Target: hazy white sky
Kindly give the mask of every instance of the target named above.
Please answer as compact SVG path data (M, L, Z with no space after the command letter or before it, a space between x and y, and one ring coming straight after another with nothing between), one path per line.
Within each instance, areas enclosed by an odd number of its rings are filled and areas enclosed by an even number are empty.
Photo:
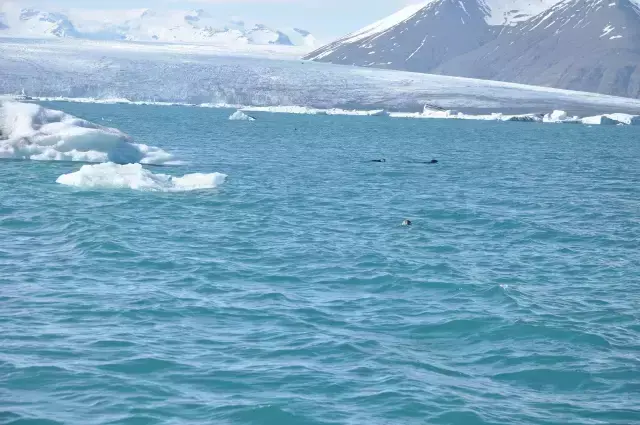
M164 9L168 8L181 9L203 8L213 15L222 18L237 16L247 20L263 22L273 26L296 26L309 30L318 37L324 39L336 37L360 28L393 12L416 0L106 0L11 0L23 5L44 6L57 9L72 8L95 9L116 9L147 8ZM0 0L1 3L9 0Z

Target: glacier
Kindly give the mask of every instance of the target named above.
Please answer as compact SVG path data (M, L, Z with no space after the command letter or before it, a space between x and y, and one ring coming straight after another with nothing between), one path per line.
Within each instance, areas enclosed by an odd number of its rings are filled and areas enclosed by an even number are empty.
M44 40L0 39L0 93L20 93L23 89L28 96L106 99L122 99L132 102L152 102L223 105L240 105L258 107L303 107L319 109L368 110L415 113L422 111L425 104L435 105L442 109L454 109L465 114L490 114L498 111L507 115L543 114L559 108L573 115L592 116L616 112L640 115L640 100L510 83L377 69L370 69L311 62L298 59L274 45L271 50L256 50L249 46L230 55L228 51L209 46L73 40Z

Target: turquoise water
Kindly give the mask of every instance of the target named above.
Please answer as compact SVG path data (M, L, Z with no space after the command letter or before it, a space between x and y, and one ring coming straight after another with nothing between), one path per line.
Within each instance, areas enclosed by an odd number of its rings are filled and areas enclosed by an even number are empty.
M640 424L640 132L633 128L316 116L262 115L253 123L227 121L230 111L185 108L62 103L52 107L129 132L137 141L162 147L186 161L186 165L151 168L161 173L224 172L230 179L217 190L182 193L154 193L129 190L79 190L54 183L59 175L77 170L79 164L29 161L0 161L0 424L370 424ZM439 165L413 164L436 157ZM413 220L413 227L399 226L405 217ZM370 163L372 158L387 158L387 163Z

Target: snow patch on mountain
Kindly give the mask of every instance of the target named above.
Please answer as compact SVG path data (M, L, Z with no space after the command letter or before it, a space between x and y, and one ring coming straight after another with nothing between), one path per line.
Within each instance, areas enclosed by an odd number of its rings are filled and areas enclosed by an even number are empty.
M289 29L282 29L281 31L287 35L293 44L293 45L298 46L314 47L318 44L317 40L310 32L303 29L297 28L291 28Z
M486 21L489 25L496 26L512 26L526 20L543 12L561 1L562 0L477 0L486 7Z
M306 59L345 65L384 68L531 84L633 97L639 97L640 64L640 0L432 0L413 5L387 18L311 52Z
M19 8L13 3L0 4L0 31L14 35L20 34L25 37L76 37L80 34L67 16L61 13L49 12L28 8Z
M436 2L437 0L429 0L410 5L395 13L385 18L348 35L341 39L341 43L354 43L375 34L380 34L411 18L429 4Z

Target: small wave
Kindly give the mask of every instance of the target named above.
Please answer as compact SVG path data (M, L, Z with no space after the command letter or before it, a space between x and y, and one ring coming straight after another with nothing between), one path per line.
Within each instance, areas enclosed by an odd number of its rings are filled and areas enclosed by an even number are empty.
M226 175L219 173L204 174L200 173L189 174L179 177L163 174L155 174L144 168L139 164L132 164L122 165L110 162L94 165L83 165L79 171L62 175L55 181L60 184L86 189L121 189L125 188L143 191L168 192L179 192L210 189L215 188L224 183L227 177Z
M117 129L103 126L72 116L61 111L47 109L35 104L27 104L15 102L1 102L0 107L0 158L11 159L23 159L53 161L110 162L123 164L130 163L165 164L173 162L173 156L160 148L134 143L130 136Z

